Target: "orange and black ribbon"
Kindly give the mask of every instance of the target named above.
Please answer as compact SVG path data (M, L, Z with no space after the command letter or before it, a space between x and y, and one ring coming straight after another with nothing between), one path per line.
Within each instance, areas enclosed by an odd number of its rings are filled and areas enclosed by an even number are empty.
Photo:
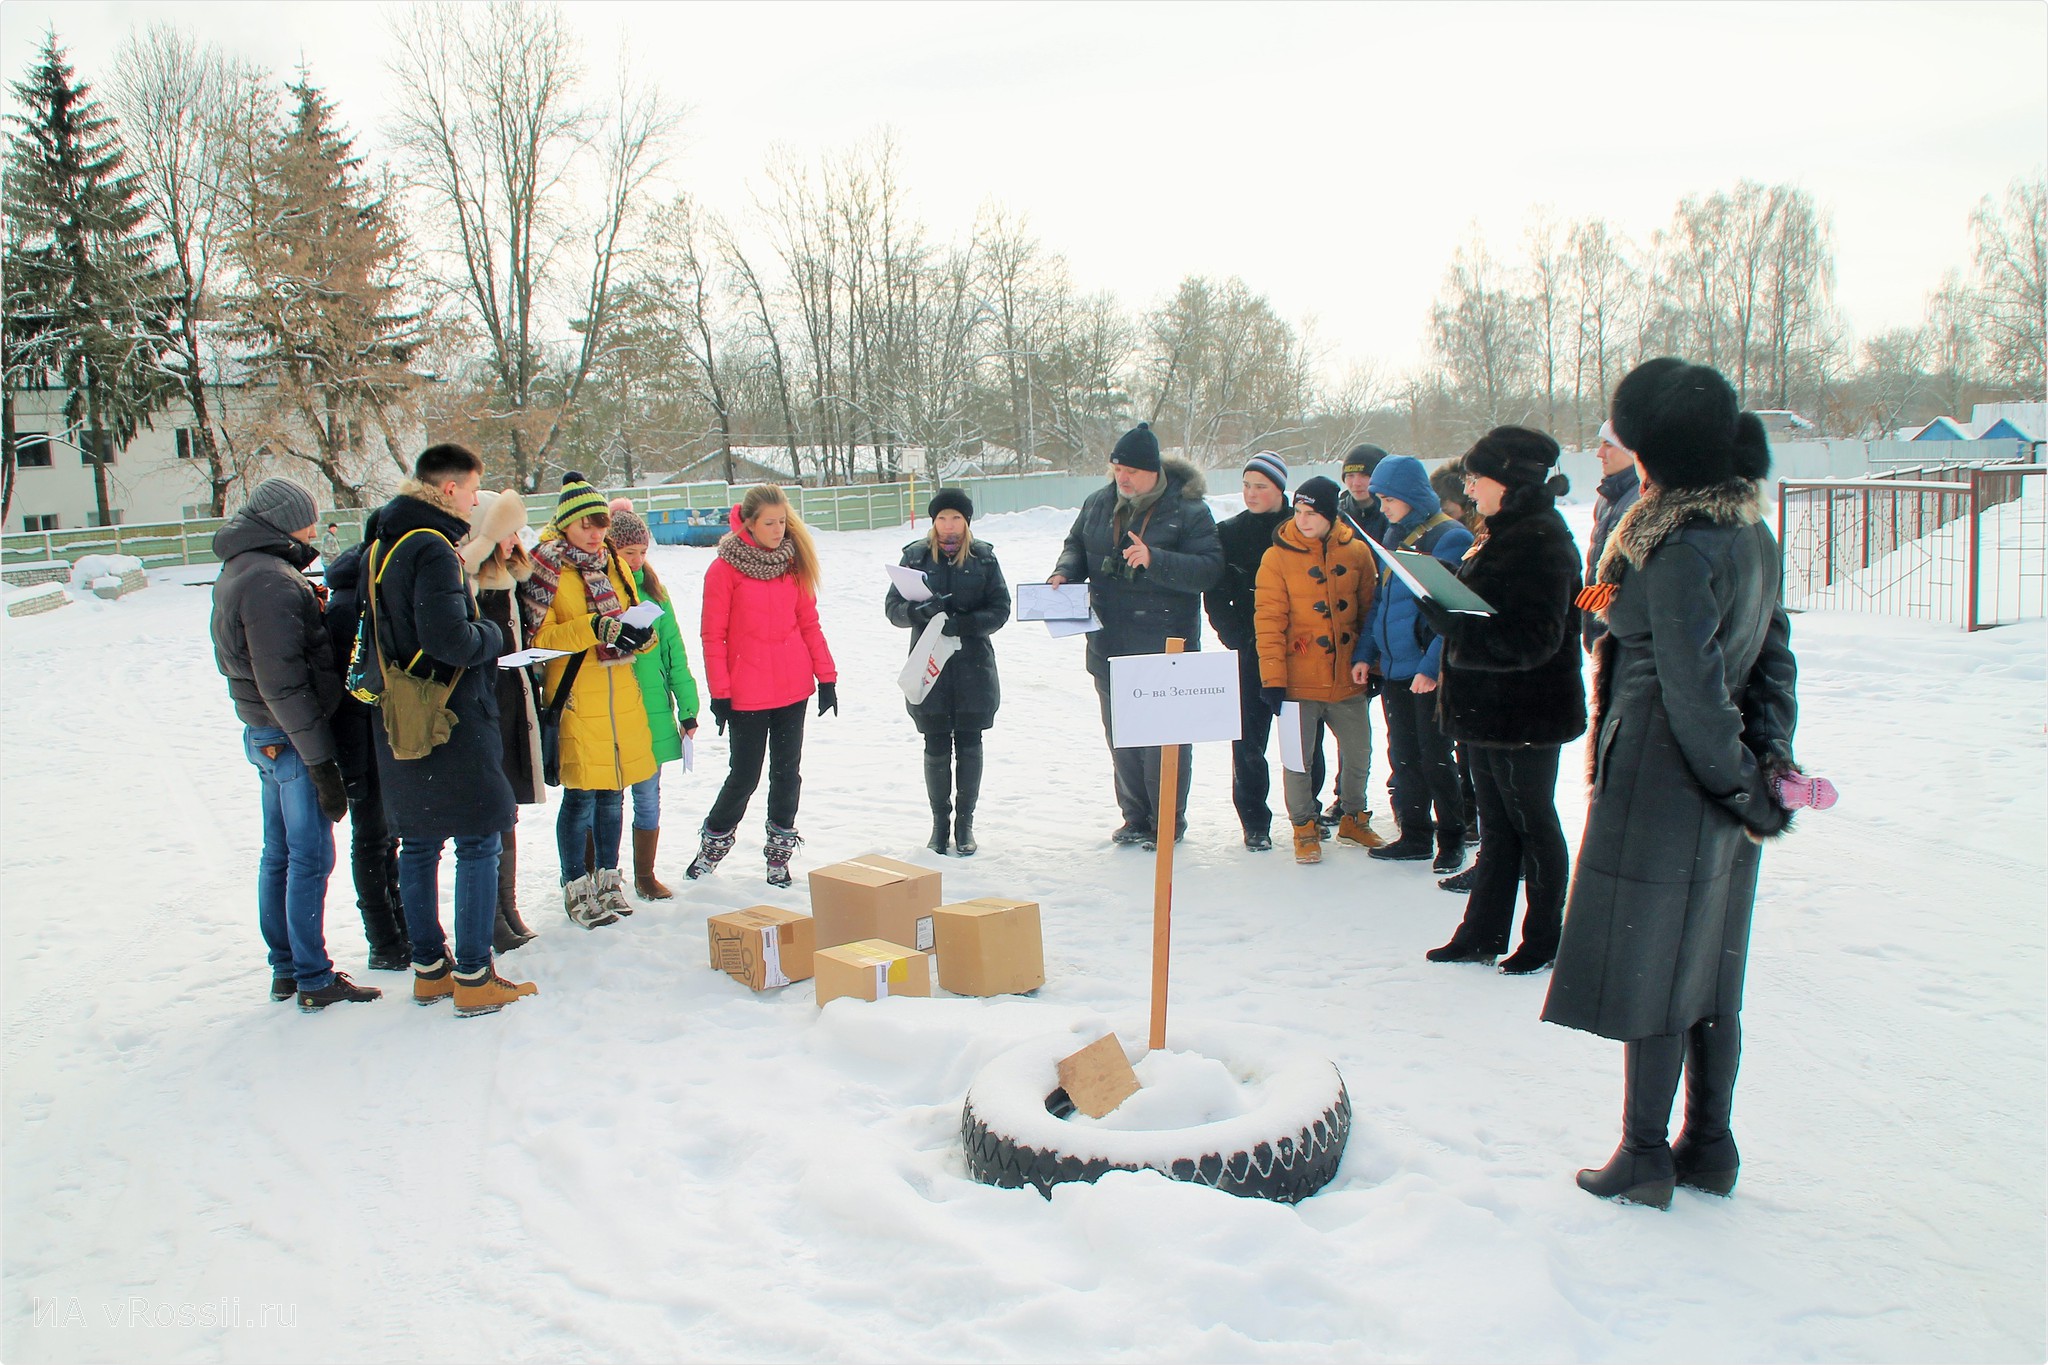
M1602 612L1609 606L1617 590L1617 585L1610 583L1597 583L1584 588L1575 599L1576 606L1583 610L1593 612Z

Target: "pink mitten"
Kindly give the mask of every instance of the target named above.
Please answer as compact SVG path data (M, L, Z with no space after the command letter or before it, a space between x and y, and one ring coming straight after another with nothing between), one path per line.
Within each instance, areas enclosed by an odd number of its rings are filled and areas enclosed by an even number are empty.
M1802 809L1827 810L1837 803L1839 793L1834 784L1826 778L1811 777L1797 772L1790 772L1779 777L1776 782L1777 797L1781 805L1788 809Z

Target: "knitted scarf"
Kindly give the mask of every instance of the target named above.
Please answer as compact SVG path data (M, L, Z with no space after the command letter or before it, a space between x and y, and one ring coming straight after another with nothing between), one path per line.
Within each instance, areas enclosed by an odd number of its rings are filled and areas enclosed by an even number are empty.
M537 633L548 614L558 590L560 577L566 568L573 567L581 576L590 610L613 618L622 615L624 609L607 573L607 550L588 552L577 549L565 539L552 537L544 539L531 553L532 573L519 587L520 606L529 639ZM602 664L629 659L632 655L600 642L594 646L597 661Z
M770 581L790 571L794 554L794 543L786 537L778 548L772 551L762 548L735 531L725 534L717 544L717 555L744 576L761 581Z

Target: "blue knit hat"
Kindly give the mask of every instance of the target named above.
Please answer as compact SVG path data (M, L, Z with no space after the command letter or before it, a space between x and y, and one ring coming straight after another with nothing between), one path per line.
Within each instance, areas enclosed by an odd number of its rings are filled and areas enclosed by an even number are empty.
M1285 461L1278 453L1271 451L1261 451L1249 459L1244 466L1244 472L1255 472L1267 478L1283 494L1288 490L1289 470Z

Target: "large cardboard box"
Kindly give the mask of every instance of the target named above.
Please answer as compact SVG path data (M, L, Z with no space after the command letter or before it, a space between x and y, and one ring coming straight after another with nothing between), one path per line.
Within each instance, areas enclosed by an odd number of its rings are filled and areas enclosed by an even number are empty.
M870 939L818 950L814 955L816 1000L820 1007L842 996L875 1002L893 996L929 997L931 993L931 954L880 940Z
M813 976L814 926L811 916L771 906L761 905L711 916L707 921L711 967L727 973L757 992L787 985Z
M989 996L1037 990L1045 981L1039 904L993 896L940 906L934 913L939 985L947 991L964 996Z
M810 871L809 879L817 948L826 948L874 938L926 952L935 947L933 916L942 899L940 872L872 854Z

